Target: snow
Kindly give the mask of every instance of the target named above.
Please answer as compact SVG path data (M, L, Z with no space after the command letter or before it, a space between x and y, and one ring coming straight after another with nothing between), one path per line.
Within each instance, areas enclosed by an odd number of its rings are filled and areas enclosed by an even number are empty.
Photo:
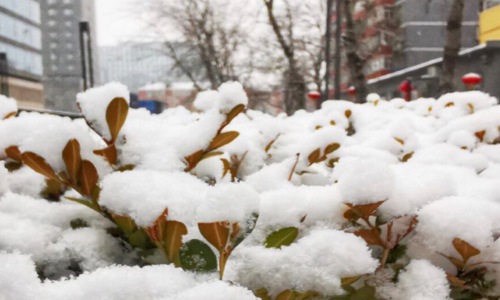
M446 277L446 273L441 269L435 266L428 261L424 260L413 260L407 267L405 271L399 276L399 280L396 287L397 289L389 299L427 300L445 300L450 299L449 296L450 289Z
M355 204L367 204L387 200L394 186L394 174L388 164L375 160L352 159L348 160L341 160L341 161L336 167L333 175L338 181L339 190L345 202Z
M16 100L12 98L9 98L3 95L0 95L0 120L2 120L13 113L17 113L18 110Z
M217 109L224 113L228 113L231 109L240 104L247 105L248 103L248 98L241 84L237 82L226 82L221 85L217 91L207 91L199 93L196 98L194 102L194 106L198 109L203 111L207 111L213 108Z
M115 82L102 86L89 89L87 91L77 94L76 99L80 109L85 118L100 135L107 140L111 140L111 136L106 120L106 111L111 101L115 98L120 97L125 99L128 104L130 97L128 89L125 85Z
M313 112L299 111L292 116L282 114L275 117L257 111L247 110L236 117L222 132L236 131L240 134L234 141L217 149L214 156L204 159L192 170L186 171L186 158L201 149L205 152L232 108L249 100L241 84L229 81L216 90L200 93L195 101L196 113L179 106L154 116L145 110L132 109L116 143L120 166L128 165L131 170L124 171L113 169L92 151L106 147L104 141L81 120L25 112L0 122L0 247L0 299L66 299L69 293L76 299L255 299L251 291L266 287L273 297L287 289L302 291L313 290L325 296L342 295L341 278L364 275L352 287L359 288L372 278L381 279L386 272L391 279L376 286L377 293L388 299L447 299L450 290L444 272L456 274L456 269L443 255L460 257L452 242L458 237L481 251L470 262L499 261L500 243L497 238L500 231L500 144L500 108L495 98L481 92L451 93L437 99L419 99L409 102L399 99L362 104L332 100L324 102L321 109ZM168 219L185 223L189 233L182 240L203 239L197 223L222 222L239 223L243 233L250 229L249 220L258 215L254 230L229 256L224 281L219 281L216 274L195 274L167 265L138 267L142 251L111 235L112 222L86 207L62 198L56 202L48 202L42 195L46 185L45 178L25 165L13 171L12 160L6 157L5 148L13 146L40 154L57 173L66 169L61 152L72 137L79 141L83 158L93 162L99 171L100 205L111 213L129 216L141 227L149 227L168 208ZM396 275L392 263L377 271L381 249L352 234L357 228L343 216L349 203L360 205L385 201L374 214L383 222L406 215L416 216L418 221L413 232L401 242L407 247L406 257L397 262L404 268ZM106 138L110 138L104 114L113 97L129 97L126 88L117 82L78 95L78 101L86 118ZM289 227L297 228L298 234L294 241L280 249L263 247L270 233ZM326 160L310 164L308 158L317 148ZM487 264L488 278L498 278L498 265ZM239 169L234 177L225 170L222 158ZM0 99L0 112L11 110L10 102ZM339 149L325 154L325 147L338 143ZM67 190L64 195L78 197L75 191ZM83 226L73 228L76 220Z
M237 280L247 286L254 288L266 287L270 293L274 295L287 289L292 289L303 292L311 290L316 291L324 295L335 295L344 293L340 286L341 278L352 277L373 272L379 263L371 257L370 251L363 240L353 235L340 231L324 229L316 229L290 246L279 249L270 249L259 246L245 248L237 253L242 256L238 269ZM356 259L352 259L352 253L356 253Z

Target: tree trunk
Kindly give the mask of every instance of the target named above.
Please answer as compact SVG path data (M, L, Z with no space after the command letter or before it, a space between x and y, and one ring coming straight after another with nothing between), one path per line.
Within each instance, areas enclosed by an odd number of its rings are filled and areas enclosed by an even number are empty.
M352 83L356 90L356 102L361 103L365 102L368 91L366 85L365 76L363 72L365 61L359 54L360 48L357 33L356 35L353 17L353 9L352 0L344 0L344 10L346 26L346 30L344 38L344 45L346 53L347 62L350 73Z
M456 64L458 59L461 46L462 24L464 9L464 0L453 0L447 23L447 33L446 42L444 47L444 51L441 76L440 77L440 91L442 94L454 91L454 76Z
M285 87L284 98L285 110L288 115L292 115L295 111L305 108L305 101L306 87L304 75L300 73L295 60L294 46L293 42L292 21L290 18L288 24L290 40L286 41L283 32L283 27L287 27L284 25L280 26L273 12L274 0L264 0L267 11L269 22L281 47L288 62L288 70L285 79Z
M285 111L288 115L292 115L298 110L305 108L305 99L306 89L307 89L304 77L294 69L292 69L287 71L287 73L285 76L285 86L284 97Z

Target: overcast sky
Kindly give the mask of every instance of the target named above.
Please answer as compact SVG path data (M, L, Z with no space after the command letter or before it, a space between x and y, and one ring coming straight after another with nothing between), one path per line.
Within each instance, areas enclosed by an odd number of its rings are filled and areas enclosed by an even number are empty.
M143 26L131 12L130 6L131 0L96 0L97 34L97 41L100 46L107 45L115 45L116 43L139 39Z

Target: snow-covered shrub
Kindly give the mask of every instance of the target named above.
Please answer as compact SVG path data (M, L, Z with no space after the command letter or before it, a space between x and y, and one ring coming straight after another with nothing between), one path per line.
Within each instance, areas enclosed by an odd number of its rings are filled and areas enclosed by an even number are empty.
M181 108L171 108L158 115L128 108L128 89L117 82L90 90L76 97L85 119L77 120L33 113L17 113L10 100L0 98L0 111L10 118L0 121L0 252L0 259L6 267L0 270L0 294L15 299L65 299L69 290L79 290L73 298L168 299L259 299L495 299L500 293L500 240L500 111L495 99L479 92L455 93L435 99L420 99L408 103L396 98L388 102L373 94L369 103L361 105L343 101L326 101L319 111L273 116L246 109L247 98L240 84L230 81L215 91L201 92L194 103L197 113ZM25 288L10 279L18 263ZM39 281L34 268L42 280L78 276L64 281Z

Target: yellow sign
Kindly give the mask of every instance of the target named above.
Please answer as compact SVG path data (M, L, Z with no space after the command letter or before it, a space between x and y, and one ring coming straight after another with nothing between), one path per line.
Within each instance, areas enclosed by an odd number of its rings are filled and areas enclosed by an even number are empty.
M480 14L479 27L479 41L482 45L488 41L495 40L500 40L500 4L493 7L484 11Z

